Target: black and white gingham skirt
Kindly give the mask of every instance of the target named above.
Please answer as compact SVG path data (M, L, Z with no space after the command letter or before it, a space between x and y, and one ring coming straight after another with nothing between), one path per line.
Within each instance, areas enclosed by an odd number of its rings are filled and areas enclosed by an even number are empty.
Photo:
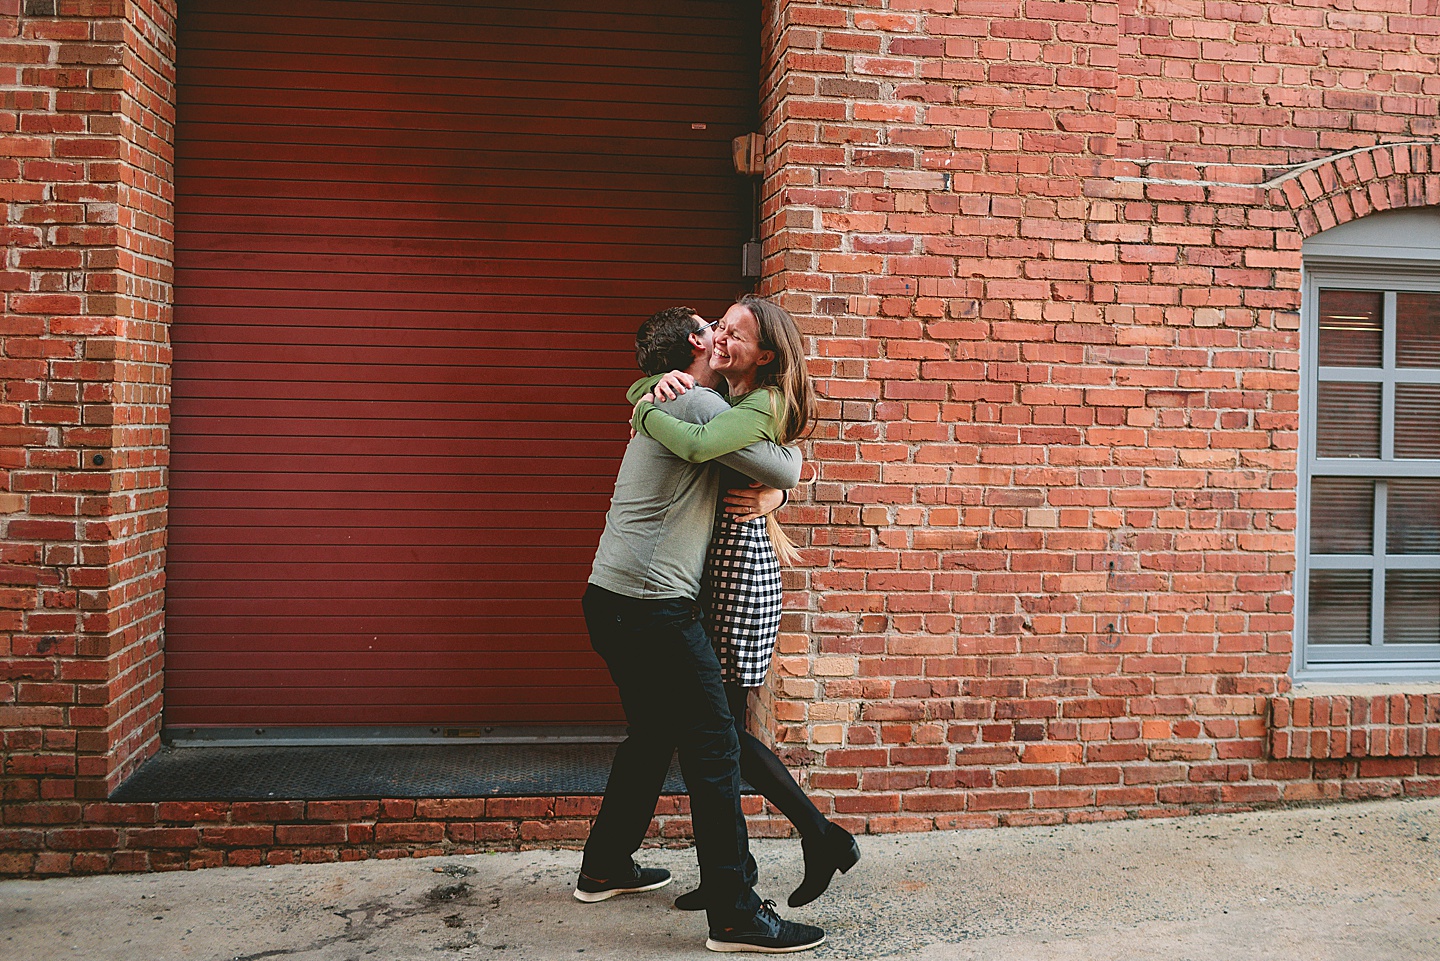
M780 626L782 603L780 565L769 540L763 517L740 524L721 512L716 521L708 551L704 577L706 626L720 662L723 681L746 687L760 687L769 668Z

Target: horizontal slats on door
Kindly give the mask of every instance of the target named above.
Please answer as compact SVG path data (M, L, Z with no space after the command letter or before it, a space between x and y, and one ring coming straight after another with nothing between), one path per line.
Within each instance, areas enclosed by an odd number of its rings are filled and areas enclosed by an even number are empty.
M167 726L410 725L604 722L620 717L604 667L588 648L578 604L626 435L623 387L633 376L633 329L652 310L682 302L716 313L739 290L738 249L748 230L748 184L730 170L729 139L753 128L756 106L751 3L572 0L430 3L323 0L196 0L182 4L177 169L175 356L167 631Z

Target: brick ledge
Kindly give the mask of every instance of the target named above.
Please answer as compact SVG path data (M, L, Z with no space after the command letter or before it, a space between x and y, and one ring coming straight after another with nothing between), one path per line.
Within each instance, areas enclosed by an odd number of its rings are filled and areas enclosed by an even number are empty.
M1279 759L1306 759L1440 756L1440 685L1324 684L1302 686L1288 694L1271 698L1270 756Z

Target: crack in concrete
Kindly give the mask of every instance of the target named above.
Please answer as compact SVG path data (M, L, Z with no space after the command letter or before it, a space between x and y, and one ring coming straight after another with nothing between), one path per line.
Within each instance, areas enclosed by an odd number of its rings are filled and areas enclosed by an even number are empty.
M473 891L469 882L457 881L438 885L426 892L420 904L407 908L398 908L384 900L371 900L349 909L330 912L345 920L345 930L338 934L316 939L305 945L234 956L230 961L260 961L264 959L291 956L320 950L338 943L361 943L400 922L429 913L434 913L459 901L467 900ZM466 932L462 941L451 941L441 947L451 950L461 950L477 943L478 933L473 929ZM447 928L464 927L465 921L461 914L452 914L442 919Z

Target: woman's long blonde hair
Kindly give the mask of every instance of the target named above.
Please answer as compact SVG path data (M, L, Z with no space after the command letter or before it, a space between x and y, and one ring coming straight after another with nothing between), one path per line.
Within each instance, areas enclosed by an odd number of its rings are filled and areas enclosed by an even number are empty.
M775 358L757 370L755 386L770 388L772 411L777 423L777 441L783 445L791 445L803 436L816 416L816 398L805 360L803 340L797 325L789 313L776 304L753 295L745 295L737 302L750 312L757 322L759 348L773 352ZM766 516L767 533L779 561L786 566L794 566L802 557L772 513Z

